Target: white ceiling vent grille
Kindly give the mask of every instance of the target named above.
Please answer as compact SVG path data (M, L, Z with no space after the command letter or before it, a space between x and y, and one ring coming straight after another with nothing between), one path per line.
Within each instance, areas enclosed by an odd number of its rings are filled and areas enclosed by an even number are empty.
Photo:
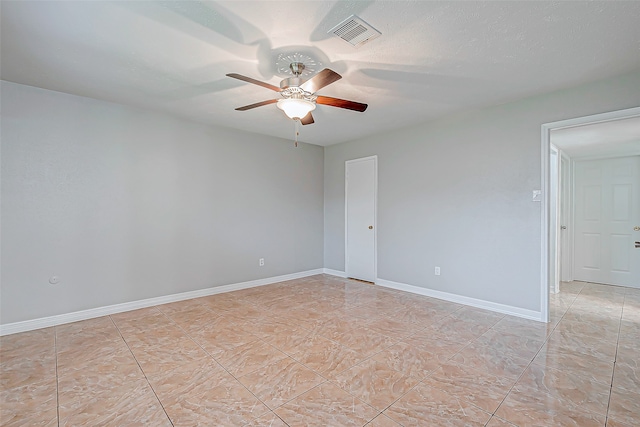
M371 26L356 15L352 15L330 30L328 33L333 34L354 46L354 47L358 47L380 36L380 32Z

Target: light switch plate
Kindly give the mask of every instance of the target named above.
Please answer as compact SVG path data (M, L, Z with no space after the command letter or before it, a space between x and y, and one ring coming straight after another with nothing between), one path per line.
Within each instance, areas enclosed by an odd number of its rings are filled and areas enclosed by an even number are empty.
M533 190L532 197L532 201L536 202L540 202L542 200L541 193L542 193L541 190Z

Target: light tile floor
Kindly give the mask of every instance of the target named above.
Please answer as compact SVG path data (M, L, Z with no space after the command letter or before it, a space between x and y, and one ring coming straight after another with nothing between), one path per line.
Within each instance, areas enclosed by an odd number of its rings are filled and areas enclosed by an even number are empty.
M561 294L551 296L551 323L545 324L330 276L314 277L206 297L3 337L0 341L1 373L0 425L5 426L304 426L521 426L591 426L628 427L640 425L640 290L578 282L563 284Z

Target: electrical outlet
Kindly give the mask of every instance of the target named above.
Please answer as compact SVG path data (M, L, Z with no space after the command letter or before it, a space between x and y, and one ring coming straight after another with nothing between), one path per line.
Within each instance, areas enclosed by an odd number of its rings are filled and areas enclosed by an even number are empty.
M260 258L259 261L259 266L264 266L265 263L264 258Z
M435 269L435 275L439 276L440 274L440 267L436 266Z

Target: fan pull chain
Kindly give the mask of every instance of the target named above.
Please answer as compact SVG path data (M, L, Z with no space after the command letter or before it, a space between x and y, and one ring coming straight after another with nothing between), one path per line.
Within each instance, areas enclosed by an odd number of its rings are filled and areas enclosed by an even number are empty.
M294 146L297 147L298 147L299 126L299 124L300 120L294 120L295 124L295 141Z

